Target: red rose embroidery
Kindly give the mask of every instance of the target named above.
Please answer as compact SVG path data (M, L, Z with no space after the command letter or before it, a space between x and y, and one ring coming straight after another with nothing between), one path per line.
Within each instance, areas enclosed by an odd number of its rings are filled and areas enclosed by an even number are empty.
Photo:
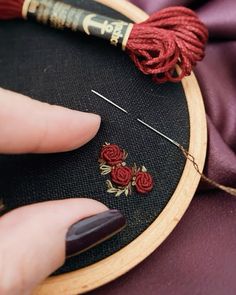
M132 169L130 167L124 166L117 166L119 167L114 167L111 172L111 178L112 182L123 187L127 186L130 182L132 178Z
M124 151L117 146L118 145L112 144L107 144L109 145L104 145L102 148L100 156L107 164L112 166L121 163L124 159Z
M152 176L147 172L141 172L141 171L137 173L136 178L136 190L140 193L146 193L151 191L153 187L154 184Z
M99 162L100 171L101 175L105 175L110 174L110 179L106 179L107 191L109 193L111 193L118 197L123 194L127 195L125 196L131 195L133 187L135 186L138 193L148 193L153 189L154 183L152 176L148 173L146 168L142 165L143 166L139 167L134 163L132 168L128 166L124 162L128 155L125 150L121 149L118 145L115 144L105 143L102 148L100 153Z

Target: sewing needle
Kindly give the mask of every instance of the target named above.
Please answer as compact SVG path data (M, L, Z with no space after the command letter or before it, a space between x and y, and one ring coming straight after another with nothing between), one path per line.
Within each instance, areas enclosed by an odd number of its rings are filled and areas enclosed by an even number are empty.
M174 140L173 140L166 135L159 131L142 120L138 118L136 118L136 120L145 126L161 136L172 143L173 144L179 148L180 148L181 145ZM107 98L96 91L95 90L91 90L92 92L106 101L122 111L123 112L127 114L128 114L128 111L127 111Z
M218 188L234 196L236 196L236 188L234 188L222 185L204 175L200 170L198 165L195 160L194 156L189 153L183 146L174 140L173 140L150 125L138 118L136 118L136 120L148 128L164 138L179 148L183 154L186 159L190 161L193 165L193 166L196 171L201 177L202 179L213 186L213 187ZM124 109L99 93L93 90L91 90L92 92L105 100L109 103L121 110L123 112L127 114L129 113Z

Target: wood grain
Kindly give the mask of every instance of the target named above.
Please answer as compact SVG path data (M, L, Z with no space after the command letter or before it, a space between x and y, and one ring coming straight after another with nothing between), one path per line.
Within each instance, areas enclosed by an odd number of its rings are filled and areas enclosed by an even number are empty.
M182 176L176 189L170 200L165 208L155 221L139 236L124 248L112 255L90 266L69 273L46 279L34 292L34 295L71 295L84 293L107 283L115 279L128 271L142 261L156 249L166 238L171 232L180 220L188 207L198 185L200 177L193 167L191 163L187 160ZM200 90L196 78L192 72L191 76L184 78L182 82L186 96L189 111L190 123L190 140L189 151L195 158L201 172L204 165L206 152L207 140L207 132L204 106ZM96 0L118 11L136 22L144 21L148 15L132 4L124 0Z

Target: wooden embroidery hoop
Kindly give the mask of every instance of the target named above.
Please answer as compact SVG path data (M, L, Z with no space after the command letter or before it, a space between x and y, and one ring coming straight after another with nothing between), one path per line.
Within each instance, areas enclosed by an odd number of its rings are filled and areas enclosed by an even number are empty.
M111 281L122 275L138 264L154 251L168 236L180 220L188 207L198 185L200 177L193 167L191 162L187 161L181 178L175 191L167 205L157 218L145 231L129 244L114 254L96 263L78 270L69 273L48 278L34 290L34 295L65 295L80 294L90 291ZM207 143L207 133L205 111L202 96L196 79L193 73L188 77L183 79L182 83L185 93L188 106L190 122L190 136L189 151L195 158L201 171L203 170L205 159ZM117 11L126 16L135 22L141 22L149 16L143 11L134 5L124 0L95 0Z

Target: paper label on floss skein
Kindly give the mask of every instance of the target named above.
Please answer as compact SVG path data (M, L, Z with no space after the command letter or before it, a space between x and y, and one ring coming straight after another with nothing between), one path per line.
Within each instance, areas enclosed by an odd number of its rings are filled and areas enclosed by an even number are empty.
M112 45L116 46L120 46L124 51L127 40L133 25L124 21L111 18L88 11L74 7L65 3L53 0L31 0L27 12L27 18L32 18L42 23L51 25L53 27L59 29L70 29L73 31L78 31L83 32L89 35L109 40Z

